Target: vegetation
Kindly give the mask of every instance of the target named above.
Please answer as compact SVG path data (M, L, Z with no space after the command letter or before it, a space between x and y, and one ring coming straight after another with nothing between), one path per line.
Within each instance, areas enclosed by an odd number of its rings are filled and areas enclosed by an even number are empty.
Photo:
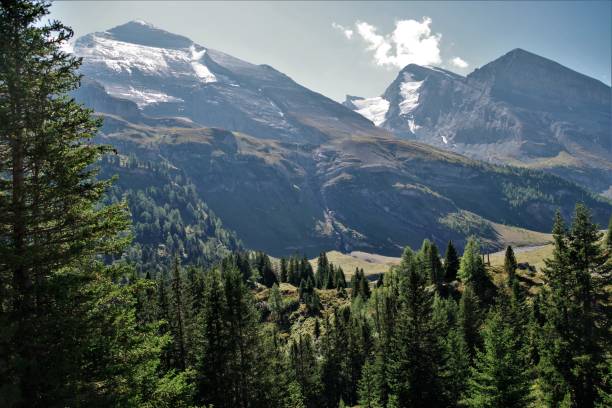
M452 243L448 243L443 261L435 244L425 239L418 252L406 247L400 262L372 283L358 267L348 283L343 269L321 253L314 269L306 257L297 254L274 263L264 252L245 252L202 203L192 200L193 186L168 170L130 160L122 164L107 158L105 164L137 171L147 165L160 183L127 190L115 189L97 173L97 162L110 148L87 143L100 124L89 112L63 95L78 85L78 61L60 51L59 46L72 32L57 22L39 24L49 7L44 2L5 2L0 9L0 127L0 405L8 407L264 407L449 407L608 406L612 398L609 316L612 263L612 222L603 238L585 205L577 205L569 228L559 213L554 222L552 256L545 261L545 283L536 295L529 297L516 272L518 266L513 250L507 247L504 265L506 279L495 286L477 240L471 237L460 259ZM129 243L129 208L135 243ZM157 252L164 243L164 257Z

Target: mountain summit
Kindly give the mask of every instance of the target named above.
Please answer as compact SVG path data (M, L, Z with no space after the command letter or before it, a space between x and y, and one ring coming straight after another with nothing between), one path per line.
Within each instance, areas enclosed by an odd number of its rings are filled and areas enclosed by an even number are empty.
M319 143L330 138L352 135L386 134L361 116L343 108L333 101L297 84L290 78L267 65L255 65L198 44L185 37L167 32L142 21L133 21L100 33L92 33L78 39L75 44L74 53L85 58L81 70L85 77L100 84L109 96L134 102L143 114L153 116L183 117L200 125L245 132L253 136L306 143Z
M402 70L380 98L353 99L348 106L372 120L372 115L358 108L375 100L388 106L384 114L379 112L375 123L401 137L417 140L476 158L493 162L543 169L563 176L587 186L594 191L612 196L612 108L610 87L594 79L576 72L553 61L521 49L515 49L464 77L438 68L409 65Z

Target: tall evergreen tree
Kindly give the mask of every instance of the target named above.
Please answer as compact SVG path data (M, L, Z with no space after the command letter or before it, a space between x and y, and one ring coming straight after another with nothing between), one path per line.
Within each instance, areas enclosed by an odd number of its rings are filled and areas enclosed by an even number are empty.
M3 290L0 305L0 405L9 407L76 406L134 406L163 401L158 399L160 387L169 382L181 383L181 376L158 377L159 356L169 339L167 335L158 335L159 325L154 322L142 323L137 320L136 305L141 282L125 278L135 274L122 266L102 266L97 257L119 253L128 241L126 232L128 220L124 204L102 205L102 198L110 184L109 180L98 180L96 162L112 148L90 143L101 122L66 94L78 87L80 60L62 51L60 47L72 37L72 30L57 21L41 22L49 12L49 2L17 0L0 2L0 286Z
M173 362L175 367L181 370L186 369L187 353L185 342L185 310L182 279L181 275L180 262L177 254L175 256L173 262L171 287L172 299L172 309L170 325L172 329L174 351L173 354Z
M491 295L492 284L486 271L484 263L480 253L480 246L475 237L470 237L466 246L460 263L459 276L461 280L464 284L470 284L481 302L488 301Z
M393 406L426 406L431 407L442 406L444 402L441 378L442 361L443 355L432 316L433 292L427 288L428 277L419 271L416 263L413 259L400 267L407 268L404 272L405 276L400 293L400 307L389 353L389 365L387 369L387 380L390 386L391 394L389 403Z
M483 349L478 351L474 366L471 370L471 374L463 405L470 407L486 408L505 407L527 407L530 401L530 383L529 372L526 362L525 350L521 347L520 342L516 337L512 327L505 322L502 311L493 309L489 314L483 329Z
M464 340L465 340L470 356L474 357L476 348L480 343L480 337L479 332L482 321L481 312L479 301L473 290L471 285L466 285L459 302L458 321L458 326Z
M425 239L420 250L418 255L423 268L431 283L437 285L439 285L444 277L442 264L440 260L438 249L436 245L427 239Z
M452 242L453 241L449 241L446 249L445 256L444 265L445 281L449 283L457 279L457 274L459 270L460 262L457 252Z
M543 310L544 321L541 339L538 386L540 399L545 403L553 405L568 403L573 406L594 407L600 397L597 390L602 386L603 377L605 348L609 346L609 337L606 313L602 309L601 300L607 297L605 288L610 282L604 277L609 276L609 264L600 244L601 235L596 225L591 222L589 211L581 204L577 204L571 229L567 230L559 213L557 213L553 230L554 246L552 258L545 261L546 267L544 271L548 280L549 290L546 294Z
M272 320L277 321L281 320L283 309L283 302L278 285L274 284L270 290L270 293L268 301L268 305L271 315Z
M299 335L296 339L291 341L289 345L289 357L290 375L293 381L298 384L300 390L300 394L307 407L316 407L322 390L319 368L312 340L308 335L303 336Z
M326 285L328 280L329 270L329 263L325 252L321 252L318 258L316 271L315 276L315 283L318 288L327 288Z
M279 278L280 282L288 282L288 263L286 258L281 258L280 263L280 274Z
M512 285L516 277L517 262L515 257L514 252L511 246L507 246L504 259L504 272L506 273L508 284Z

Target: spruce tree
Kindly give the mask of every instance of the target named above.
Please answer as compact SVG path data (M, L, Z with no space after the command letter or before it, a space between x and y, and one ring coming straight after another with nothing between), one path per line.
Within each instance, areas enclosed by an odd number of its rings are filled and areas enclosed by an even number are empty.
M280 263L280 276L279 278L280 282L288 282L288 264L286 258L281 258Z
M370 357L366 362L362 370L362 375L358 387L359 403L362 408L383 408L382 397L384 390L384 368L382 358L378 353L375 357Z
M186 369L187 353L185 342L185 310L182 279L181 275L180 262L177 254L173 261L171 286L172 300L172 309L170 325L172 329L173 341L174 345L173 362L175 367L181 370Z
M505 322L501 310L492 310L489 314L483 329L483 349L478 351L467 386L466 397L462 402L464 406L483 408L508 407L527 407L529 403L530 386L529 371L526 365L525 351L520 345L520 341L516 337L512 327Z
M445 281L449 283L456 280L458 271L459 271L460 261L458 257L457 252L452 242L453 241L449 241L446 249L445 256L444 265Z
M405 277L400 292L400 305L390 346L388 352L389 361L386 374L390 389L391 395L389 403L399 406L426 406L433 407L443 405L444 400L441 377L443 362L443 351L435 329L433 318L433 292L428 289L428 278L418 268L415 259L405 261L400 268L405 269L402 273Z
M296 339L291 341L289 345L289 358L290 376L293 382L299 386L301 396L306 405L310 407L315 406L321 393L322 389L320 374L314 347L311 337L308 334L303 336L299 335Z
M507 246L504 259L504 271L507 277L507 281L509 285L512 285L516 277L517 262L515 257L514 252L511 246Z
M473 290L471 285L466 285L459 302L458 321L458 327L467 346L469 354L472 358L475 354L475 349L480 343L480 337L479 332L482 321L481 312L479 301Z
M169 383L176 385L167 395L172 399L185 391L185 377L159 373L161 351L170 341L157 322L140 322L137 318L137 296L144 288L132 270L120 265L106 266L99 261L103 255L119 254L128 242L128 220L124 204L104 205L101 201L111 181L97 179L97 161L112 148L90 143L102 122L66 94L78 87L80 60L62 51L60 47L72 37L72 30L58 21L41 22L49 13L49 2L16 0L0 3L0 176L0 283L3 298L0 304L0 405L9 407L78 406L140 406L165 403L160 391Z
M335 279L335 283L336 281L335 287L339 289L345 289L347 285L346 282L346 278L343 269L339 265L336 269L335 274L336 278Z
M270 294L268 300L268 307L271 313L271 317L273 321L278 321L281 319L283 310L283 302L281 294L277 284L274 284L270 290Z
M197 368L199 383L198 393L200 402L219 407L227 407L231 406L230 396L226 392L226 382L229 376L227 367L232 356L229 347L229 329L226 321L227 305L220 272L216 269L207 273L205 279L203 308L201 318L201 342L199 346L199 360Z
M477 240L472 236L468 241L461 259L459 272L459 277L464 284L470 284L481 302L484 302L489 300L492 288L492 284L486 271L484 263L480 253L480 246Z
M325 252L321 252L318 258L316 271L315 275L315 279L316 287L326 289L327 282L329 273L329 263Z
M555 405L568 402L576 406L591 407L598 403L599 396L598 389L602 386L605 349L609 346L607 327L607 316L602 307L602 300L608 298L605 289L609 282L610 265L600 243L601 236L596 225L592 223L588 209L581 204L577 204L571 228L567 230L559 213L557 213L553 230L554 246L552 258L545 261L546 267L544 271L547 277L549 289L546 294L542 312L544 320L541 339L538 384L539 396L543 403Z

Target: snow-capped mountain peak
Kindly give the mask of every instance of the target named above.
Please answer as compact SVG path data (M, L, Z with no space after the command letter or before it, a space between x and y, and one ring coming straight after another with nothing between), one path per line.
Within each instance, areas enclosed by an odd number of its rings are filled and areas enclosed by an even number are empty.
M325 97L299 85L285 75L269 66L252 64L219 51L202 46L186 37L168 32L144 21L135 20L102 32L87 34L74 43L74 54L83 57L81 71L87 79L98 84L90 92L99 95L101 88L109 96L134 102L133 109L151 117L177 117L186 118L200 125L238 131L255 136L310 142L318 142L326 138L329 133L340 135L360 133L385 133L360 116ZM95 100L84 95L83 100ZM98 105L97 110L106 108Z

